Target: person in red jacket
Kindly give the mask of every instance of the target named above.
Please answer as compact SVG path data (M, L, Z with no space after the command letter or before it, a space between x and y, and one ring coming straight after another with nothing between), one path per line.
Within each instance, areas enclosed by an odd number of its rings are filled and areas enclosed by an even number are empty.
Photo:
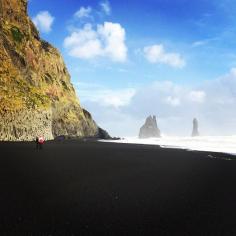
M41 136L38 138L39 148L40 149L44 148L43 147L44 142L45 144L45 140L43 136Z

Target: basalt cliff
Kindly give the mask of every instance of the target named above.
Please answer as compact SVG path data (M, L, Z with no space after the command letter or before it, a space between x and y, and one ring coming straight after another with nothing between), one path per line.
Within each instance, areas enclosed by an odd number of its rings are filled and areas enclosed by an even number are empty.
M159 137L161 136L159 128L158 129L157 123L156 116L150 116L148 117L147 117L144 125L140 128L139 137L140 138L144 138Z
M99 128L93 120L89 112L81 108L72 84L70 80L70 76L62 58L58 50L48 43L40 38L38 31L27 14L27 0L0 0L0 140L16 141L19 140L32 140L39 135L43 135L48 139L52 139L57 136L64 135L64 136L81 137L88 136L92 137L99 136Z
M193 124L192 137L194 137L199 136L198 125L198 121L195 117L193 120Z

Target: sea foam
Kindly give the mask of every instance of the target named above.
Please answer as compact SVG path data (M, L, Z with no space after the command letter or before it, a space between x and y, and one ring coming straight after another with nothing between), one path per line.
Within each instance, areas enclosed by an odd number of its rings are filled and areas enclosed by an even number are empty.
M136 137L128 137L120 140L110 141L112 142L123 143L138 144L155 145L159 145L164 148L175 148L191 150L204 151L216 152L232 154L232 155L236 155L236 135L232 135L234 136L209 136L189 137L165 136L160 138L156 138L140 139Z

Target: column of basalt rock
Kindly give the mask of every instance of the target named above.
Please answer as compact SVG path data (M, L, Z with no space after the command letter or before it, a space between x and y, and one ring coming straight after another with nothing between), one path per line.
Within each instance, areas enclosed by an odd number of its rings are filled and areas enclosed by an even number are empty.
M36 136L42 135L48 140L53 139L52 132L51 116L50 111L30 110L20 110L22 111L8 112L10 113L5 112L4 115L0 114L1 121L0 130L0 140L5 141L30 141L34 140Z
M150 116L148 117L147 117L144 125L140 128L139 137L140 138L145 138L158 137L162 136L160 135L160 131L157 125L156 116Z
M193 120L193 124L192 137L194 137L199 136L198 125L198 121L195 117Z

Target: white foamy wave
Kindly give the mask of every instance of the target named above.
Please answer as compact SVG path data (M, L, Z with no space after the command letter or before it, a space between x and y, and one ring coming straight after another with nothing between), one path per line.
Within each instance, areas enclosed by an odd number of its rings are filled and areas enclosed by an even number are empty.
M139 144L155 145L159 145L164 148L176 148L192 150L203 151L217 152L226 153L234 155L236 155L236 135L232 136L210 136L188 137L167 137L167 136L159 138L140 139L135 137L131 137L125 138L121 140L111 141L112 142L124 143Z

